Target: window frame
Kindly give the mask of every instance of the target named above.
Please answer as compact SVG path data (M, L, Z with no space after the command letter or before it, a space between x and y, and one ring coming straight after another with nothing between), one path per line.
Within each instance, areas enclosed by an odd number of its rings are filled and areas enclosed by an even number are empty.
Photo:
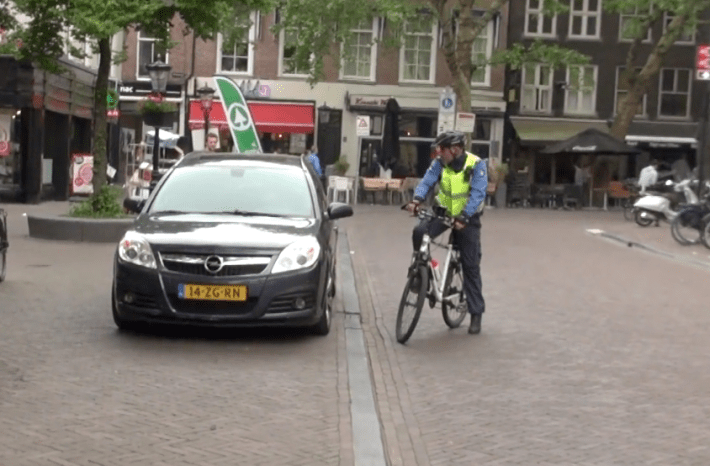
M540 32L539 31L543 26L545 17L543 10L543 5L545 0L538 0L540 4L540 8L532 9L530 6L530 0L526 0L525 9L525 15L523 37L554 38L557 36L557 25L558 13L551 17L551 21L552 29L550 33ZM529 26L529 18L531 14L537 14L538 18L538 32L531 32L528 30Z
M624 17L638 17L642 16L646 14L646 12L639 13L637 5L634 12L635 13L619 13L619 20L618 41L620 42L629 43L634 41L635 39L631 38L627 38L623 37L623 23ZM652 40L652 27L649 27L647 31L647 37L644 39L642 39L642 43L650 43ZM651 3L648 14L652 13L653 9L653 5Z
M309 73L302 74L300 73L284 73L284 56L285 38L286 28L282 28L279 33L279 44L278 67L278 77L296 78L300 78L304 79L308 77ZM294 30L296 28L290 28Z
M658 101L657 116L659 119L686 120L690 118L692 88L694 73L694 69L686 68L663 67L659 70L658 93ZM665 115L661 113L662 100L663 94L673 94L671 95L684 94L686 97L686 113L684 116L670 115ZM674 70L674 88L677 87L678 81L678 71L688 71L688 83L687 92L684 93L676 91L663 91L663 72L667 70Z
M615 83L614 102L614 115L618 115L619 95L619 84L621 77L621 70L625 68L624 66L617 66L616 69ZM647 104L648 96L648 92L644 94L642 101L642 114L635 114L633 118L640 118L644 119L648 118L648 109ZM623 92L629 92L627 90Z
M492 55L493 51L493 43L495 39L495 20L491 19L488 23L486 27L487 33L486 60L489 60ZM470 84L473 87L491 87L491 68L490 64L486 64L484 71L484 78L483 82L473 81L473 75L472 80Z
M564 114L569 115L596 115L598 74L598 65L588 64L586 65L571 65L566 68L566 81L568 85L565 90L564 110ZM571 72L573 68L580 69L581 72L579 78L580 82L576 84L580 85L584 75L582 70L588 68L593 69L593 77L594 83L591 89L592 95L592 109L588 111L586 110L570 110L568 107L570 94L574 92L577 96L578 107L579 109L579 104L582 100L581 98L582 94L589 91L585 91L583 85L576 89L570 89L569 86L571 83Z
M221 32L217 34L216 66L215 68L217 73L228 75L241 76L252 76L254 73L254 62L256 33L256 26L257 16L256 12L250 12L249 19L251 23L249 28L248 35L247 71L231 71L222 69L222 53L223 35Z
M140 75L140 57L141 59L140 51L141 41L152 41L153 44L152 55L155 55L155 46L156 38L141 38L142 31L140 29L136 29L136 80L150 81L150 75ZM165 63L170 65L169 57L170 55L169 50L166 50L165 55Z
M596 12L588 11L588 7L590 0L581 0L583 10L577 11L573 9L575 0L571 0L570 5L568 27L568 39L581 40L597 40L601 38L600 29L601 31L602 13L602 0L597 0L597 8ZM572 32L574 17L582 17L582 33L578 35ZM588 18L596 16L596 33L592 35L587 34L586 31L588 24Z
M376 74L378 51L378 46L377 39L379 32L380 18L375 15L372 19L372 25L369 31L372 35L372 42L370 46L370 73L368 77L349 75L345 75L345 66L346 64L343 55L345 44L341 43L340 46L341 55L339 75L339 80L351 81L374 82L376 81ZM351 33L361 33L367 31L364 29L350 29Z
M695 45L697 41L697 28L693 31L692 38L688 41L682 40L682 36L672 44L674 45ZM670 14L665 10L663 18L663 34L665 34L667 29L668 23L672 21L675 15Z
M523 66L521 76L520 107L520 114L552 114L552 99L554 87L554 70L549 65L539 64L530 64L526 66ZM528 91L531 89L536 92L546 89L548 90L547 109L543 110L527 109L523 108L524 96L527 87ZM544 87L537 84L540 71L546 66L549 70L549 85ZM535 66L535 82L536 84L530 85L525 84L525 79L527 70L527 66Z
M432 17L432 21L430 37L432 38L431 44L429 68L429 80L405 79L404 77L405 63L405 45L403 42L399 49L399 83L430 84L435 84L436 77L437 63L438 37L437 31L438 27L437 21ZM421 33L416 33L410 35L425 36L427 34ZM403 38L409 34L403 33Z

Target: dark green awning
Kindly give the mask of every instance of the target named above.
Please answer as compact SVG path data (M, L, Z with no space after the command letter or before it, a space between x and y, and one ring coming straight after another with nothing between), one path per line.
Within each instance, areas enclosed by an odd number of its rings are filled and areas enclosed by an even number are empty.
M589 128L594 128L607 134L609 130L606 122L601 120L577 121L567 121L563 119L531 118L523 117L511 117L511 121L521 142L534 143L548 143L565 140Z

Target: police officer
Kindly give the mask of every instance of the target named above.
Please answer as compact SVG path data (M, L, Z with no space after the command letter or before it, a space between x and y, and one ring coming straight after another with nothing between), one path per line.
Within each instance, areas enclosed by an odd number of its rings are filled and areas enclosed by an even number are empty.
M465 138L463 133L455 131L441 133L432 145L435 149L437 156L433 161L415 191L413 201L406 206L408 211L415 213L437 181L440 185L437 201L454 220L454 238L460 251L464 278L464 289L471 319L468 334L480 334L482 314L486 308L482 294L482 283L480 270L481 252L480 235L481 225L480 216L483 209L488 181L486 165L479 157L464 150ZM428 233L434 239L447 229L440 219L424 219L413 230L413 246L415 251L419 250L424 234Z

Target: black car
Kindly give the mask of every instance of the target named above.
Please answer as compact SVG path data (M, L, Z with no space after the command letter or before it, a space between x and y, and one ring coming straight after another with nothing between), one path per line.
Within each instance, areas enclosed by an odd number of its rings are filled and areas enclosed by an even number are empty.
M133 226L120 242L115 255L112 306L114 321L120 329L132 328L138 323L174 323L213 326L290 326L309 327L322 336L329 332L335 288L337 230L334 220L352 215L352 208L348 204L328 203L318 176L305 158L285 155L254 155L196 152L187 155L165 174L147 201L127 200L123 205L139 214Z

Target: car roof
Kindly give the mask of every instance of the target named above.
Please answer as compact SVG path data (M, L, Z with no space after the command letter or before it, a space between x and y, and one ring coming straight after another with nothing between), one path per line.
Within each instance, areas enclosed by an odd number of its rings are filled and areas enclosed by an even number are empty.
M175 166L180 167L196 166L215 161L235 161L233 162L249 161L264 162L276 165L283 165L304 168L302 157L298 156L283 154L270 154L260 153L252 154L218 152L197 151L186 154Z

